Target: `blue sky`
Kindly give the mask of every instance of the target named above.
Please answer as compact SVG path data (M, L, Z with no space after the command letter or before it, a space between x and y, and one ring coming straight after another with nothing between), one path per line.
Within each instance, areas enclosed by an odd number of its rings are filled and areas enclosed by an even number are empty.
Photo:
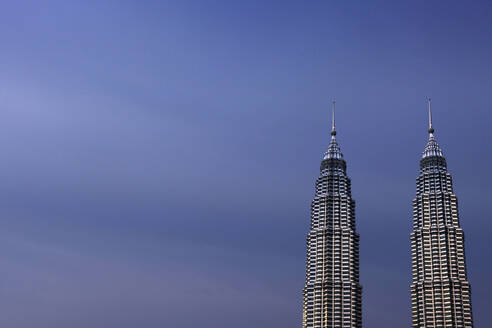
M337 133L352 181L361 245L364 325L381 327L410 326L410 240L412 205L420 155L427 139L426 96L433 99L435 134L445 153L459 201L462 226L465 230L469 279L472 285L475 326L487 327L492 324L489 314L492 272L490 238L491 133L492 45L492 6L489 2L427 1L390 2L264 1L50 1L42 2L6 1L0 3L0 244L0 327L195 327L198 321L201 327L299 327L301 322L301 290L304 283L305 239L309 223L309 209L321 158L329 142L330 100L337 99Z

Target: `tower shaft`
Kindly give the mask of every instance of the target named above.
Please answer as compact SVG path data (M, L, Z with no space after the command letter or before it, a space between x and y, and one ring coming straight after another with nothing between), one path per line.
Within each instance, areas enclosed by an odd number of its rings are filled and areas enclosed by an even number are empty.
M417 190L416 197L413 201L413 231L410 236L412 253L412 281L411 288L412 310L412 327L417 328L473 328L471 297L471 289L467 277L464 243L464 233L460 226L457 196L453 193L452 178L447 169L446 161L439 146L434 138L432 126L430 124L429 139L420 162L420 174L417 178Z

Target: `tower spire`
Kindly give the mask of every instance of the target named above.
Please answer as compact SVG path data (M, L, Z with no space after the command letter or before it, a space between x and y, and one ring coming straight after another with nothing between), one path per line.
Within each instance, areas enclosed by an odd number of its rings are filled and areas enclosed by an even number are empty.
M425 158L434 156L438 156L443 157L443 153L436 140L433 134L434 130L432 122L431 101L430 97L429 99L428 97L428 105L429 127L429 138L425 148L423 154L422 158Z
M429 128L428 132L431 134L435 133L434 132L434 129L432 124L432 120L431 103L431 98L428 98L428 107L429 123Z
M327 150L324 155L324 159L329 159L333 158L338 159L343 159L343 155L338 144L335 136L336 136L335 115L335 101L333 101L332 104L332 123L331 138L330 143Z
M332 128L331 135L334 136L336 135L335 120L335 103L336 103L333 99L332 106Z

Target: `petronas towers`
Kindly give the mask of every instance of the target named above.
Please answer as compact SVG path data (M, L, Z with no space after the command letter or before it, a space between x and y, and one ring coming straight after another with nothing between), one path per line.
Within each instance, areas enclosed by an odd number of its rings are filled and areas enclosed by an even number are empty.
M473 327L472 316L470 284L467 280L464 245L464 233L460 227L457 198L453 192L452 179L447 170L447 165L441 149L435 140L429 101L429 138L420 162L420 174L417 179L417 195L413 202L413 231L411 235L412 261L412 274L413 282L411 286L412 308L412 317L413 327L419 327L438 328L442 327L463 328Z
M411 235L412 271L411 298L412 328L472 328L471 292L466 269L463 231L460 226L456 195L453 192L452 179L447 170L446 162L441 149L435 140L429 99L429 138L420 162L420 174L417 179L417 190L416 197L413 201L413 231ZM333 104L331 141L321 163L319 176L316 181L315 196L311 204L311 217L310 230L307 236L306 280L303 292L303 311L302 322L303 328L362 328L362 288L359 282L359 236L356 231L355 214L355 202L351 196L351 182L346 173L346 164L336 138Z
M336 139L336 134L333 110L331 141L321 163L320 174L316 181L315 196L311 205L311 225L307 240L306 282L303 292L303 327L361 327L361 292L362 288L359 282L359 236L356 232L355 217L355 203L351 196L351 182L346 173L346 163Z

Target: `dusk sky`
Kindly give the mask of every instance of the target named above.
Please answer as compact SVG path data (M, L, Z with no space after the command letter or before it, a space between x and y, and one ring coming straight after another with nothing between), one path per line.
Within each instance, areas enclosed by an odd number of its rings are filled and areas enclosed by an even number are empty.
M305 280L305 240L309 227L311 202L322 156L330 140L330 101L337 100L337 138L346 159L356 206L357 229L361 237L360 258L364 327L410 327L410 308L412 203L421 155L428 137L426 97L432 97L436 139L444 151L453 180L466 240L466 251L475 327L491 327L492 263L491 231L492 139L492 2L486 1L0 1L0 326L7 328L134 328L301 327L302 290Z

